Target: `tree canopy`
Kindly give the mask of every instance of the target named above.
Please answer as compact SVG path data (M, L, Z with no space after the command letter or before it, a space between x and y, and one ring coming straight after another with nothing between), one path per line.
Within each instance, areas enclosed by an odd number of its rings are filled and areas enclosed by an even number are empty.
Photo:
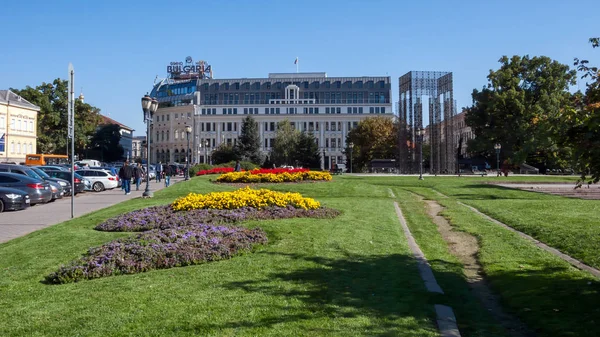
M237 156L243 160L251 161L256 164L260 164L262 161L262 156L260 150L260 137L258 124L252 116L248 115L242 122L241 130L236 147Z
M92 138L91 141L90 147L94 154L94 157L102 161L109 162L118 161L122 159L124 153L124 149L120 143L121 137L120 130L120 126L116 124L108 124L100 126Z
M589 66L589 61L576 59L574 64L582 74L582 79L587 79L585 95L577 92L574 96L574 107L565 111L560 122L561 127L564 131L564 136L562 139L562 145L572 149L576 168L581 174L580 184L584 182L593 183L600 181L600 73L597 67ZM593 48L599 47L600 42L600 38L591 38L590 42Z
M470 152L488 157L494 154L494 144L498 143L502 145L503 157L513 163L518 164L527 161L531 164L542 163L549 165L561 165L560 161L569 157L568 149L559 147L556 140L561 113L571 106L571 95L568 90L570 85L575 85L576 72L565 65L546 57L514 56L510 59L504 55L499 61L501 65L497 71L490 70L487 86L480 91L474 90L472 94L473 106L466 109L466 124L470 126L476 137L468 144Z
M35 88L28 86L24 89L20 90L16 89L11 90L33 104L40 107L37 123L37 148L39 153L64 154L67 152L68 117L67 107L68 103L67 88L68 85L66 80L56 79L51 83L43 83ZM99 115L100 109L76 99L75 104L75 149L77 153L82 154L84 150L88 147L90 140L94 135L100 119Z
M295 158L295 150L301 133L292 126L289 120L285 119L277 124L277 129L271 154L271 161L278 166L285 165L293 165Z
M293 155L293 159L294 165L299 166L306 168L319 168L321 165L321 156L319 148L317 142L313 133L301 132L298 136L296 145L294 151Z
M348 134L346 140L346 149L347 163L350 163L350 151L352 151L352 162L353 172L359 172L367 170L372 159L397 159L398 155L397 153L398 135L398 124L388 117L377 116L364 119L358 123L357 127L351 130ZM351 142L355 146L351 149L349 145Z

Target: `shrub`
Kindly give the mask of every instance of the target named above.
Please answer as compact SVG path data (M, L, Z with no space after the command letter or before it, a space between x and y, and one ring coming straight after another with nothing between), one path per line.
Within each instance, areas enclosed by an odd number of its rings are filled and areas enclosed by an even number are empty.
M267 242L266 234L260 229L251 229L236 227L213 226L204 224L153 230L138 234L134 237L119 239L98 247L92 248L81 258L66 266L61 266L58 271L51 274L44 278L46 282L55 284L75 282L85 279L90 279L115 275L139 273L152 270L191 265L230 258L241 252L251 250L254 244L263 244Z
M270 206L286 207L289 205L296 208L309 209L316 209L320 207L320 203L311 198L304 198L300 193L284 193L263 189L255 190L248 187L231 192L214 192L203 195L204 194L191 193L184 197L176 199L172 204L172 208L177 211L183 210L202 209L235 209L245 207L252 207L260 209Z

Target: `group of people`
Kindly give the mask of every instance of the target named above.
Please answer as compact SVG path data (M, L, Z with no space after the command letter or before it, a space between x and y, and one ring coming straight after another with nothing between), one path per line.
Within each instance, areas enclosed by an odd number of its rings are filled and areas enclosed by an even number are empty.
M129 195L131 191L131 183L132 179L136 186L136 190L139 191L139 187L141 183L145 173L143 168L140 163L134 164L136 163L130 164L127 160L123 166L119 169L118 176L122 183L121 189L126 193L124 194ZM175 174L168 163L163 165L159 162L156 167L156 181L159 182L164 178L166 188L170 185L170 177Z

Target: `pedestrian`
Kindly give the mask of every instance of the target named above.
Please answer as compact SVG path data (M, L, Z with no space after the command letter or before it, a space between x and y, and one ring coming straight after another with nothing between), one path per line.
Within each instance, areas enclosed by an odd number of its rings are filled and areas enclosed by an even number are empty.
M139 187L141 183L143 173L140 162L134 167L133 171L134 181L136 185L136 191L139 191Z
M156 166L156 182L161 182L161 177L163 173L163 168L161 163L160 160Z
M171 170L170 166L167 161L167 163L163 166L163 172L165 180L165 187L169 187L170 183Z
M133 171L131 166L128 165L130 164L126 161L119 171L119 178L122 179L123 188L125 192L125 196L130 194L130 188L131 180L133 175Z
M239 160L237 160L235 165L234 170L236 172L241 172L241 165Z

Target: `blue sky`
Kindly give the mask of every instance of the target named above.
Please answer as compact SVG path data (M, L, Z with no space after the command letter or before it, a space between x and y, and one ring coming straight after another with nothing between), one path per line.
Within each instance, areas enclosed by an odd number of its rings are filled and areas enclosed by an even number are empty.
M300 1L250 0L172 2L168 1L47 1L29 0L4 2L0 15L4 40L0 49L0 89L36 86L59 77L66 78L68 63L73 62L77 95L82 87L87 102L101 109L104 114L136 129L139 136L145 132L139 100L151 87L156 76L166 77L166 65L172 61L184 61L186 56L205 60L212 65L215 78L266 77L269 72L295 72L294 58L299 57L301 71L325 71L330 76L390 75L392 79L394 102L398 96L398 77L411 70L452 71L454 75L454 92L459 108L470 105L472 89L484 87L489 69L497 69L501 55L545 55L571 66L574 57L590 59L593 64L600 65L600 50L593 50L587 41L589 37L600 36L600 25L596 14L600 12L600 1L586 0L575 2L549 0L533 1L444 1L358 0Z

